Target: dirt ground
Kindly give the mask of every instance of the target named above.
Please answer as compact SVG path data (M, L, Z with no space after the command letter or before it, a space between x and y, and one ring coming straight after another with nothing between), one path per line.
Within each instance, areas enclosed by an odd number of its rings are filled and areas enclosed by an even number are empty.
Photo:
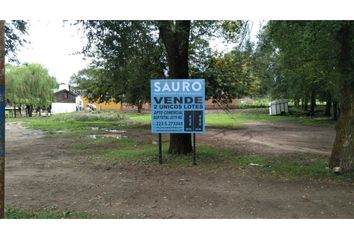
M77 140L46 135L41 132L24 128L18 123L6 123L6 206L37 210L51 209L55 210L97 213L126 218L354 218L354 184L345 184L298 180L292 180L261 176L251 170L234 169L228 170L208 170L196 167L184 168L169 168L165 165L156 167L130 164L121 164L110 166L97 162L88 154L75 154L68 146ZM243 128L231 130L219 129L208 129L206 134L198 137L202 142L216 144L241 151L272 155L285 154L313 154L328 157L335 134L333 129L281 123L257 123L247 125ZM148 130L141 133L150 136Z
M244 128L234 129L209 129L205 135L200 135L202 140L216 144L245 152L263 154L290 154L295 153L316 154L329 156L332 148L335 135L335 131L329 128L309 126L287 123L259 123L255 123L243 124Z

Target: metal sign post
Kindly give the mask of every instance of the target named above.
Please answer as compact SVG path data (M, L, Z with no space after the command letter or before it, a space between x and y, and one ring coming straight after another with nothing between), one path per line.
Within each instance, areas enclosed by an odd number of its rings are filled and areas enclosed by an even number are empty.
M162 79L158 80L151 80L151 125L152 133L159 133L159 163L162 163L162 154L161 150L162 146L161 135L163 133L186 133L193 134L193 164L196 165L196 152L195 133L205 133L205 79Z
M193 133L193 165L197 165L196 160L196 135L197 134Z
M159 139L158 143L159 145L159 164L162 164L162 135L160 132L158 135Z

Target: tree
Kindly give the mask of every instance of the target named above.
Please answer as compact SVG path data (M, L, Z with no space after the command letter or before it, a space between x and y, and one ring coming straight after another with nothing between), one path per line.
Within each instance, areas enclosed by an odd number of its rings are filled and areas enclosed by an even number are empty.
M18 46L22 46L26 43L27 43L26 39L23 36L28 33L27 32L27 22L22 20L14 20L5 23L5 54L9 59L9 61L17 61L16 56L16 52L18 48Z
M138 111L140 111L143 103L149 101L150 95L149 87L150 85L149 79L156 78L162 78L164 75L164 66L162 51L156 38L156 33L154 33L154 26L148 21L87 21L85 24L86 28L94 31L93 35L88 34L89 43L84 52L89 56L94 56L92 66L88 69L82 71L77 75L73 76L72 80L77 82L84 91L90 95L89 98L103 102L104 101L115 100L116 102L123 101L130 104L138 106Z
M273 71L271 77L272 87L279 96L286 96L298 101L302 99L306 108L308 100L310 100L310 114L314 114L316 99L326 99L326 101L336 103L339 97L341 113L336 128L337 133L329 163L330 168L338 167L341 172L349 172L354 170L354 142L352 137L354 132L353 108L354 78L353 55L354 23L351 21L271 21L266 27L264 31L264 39L269 47L271 56L275 56L271 64Z
M189 41L191 21L159 21L158 25L160 37L166 50L167 59L168 65L168 74L169 78L176 79L185 79L189 78L188 57L189 59ZM169 153L175 153L179 154L192 152L191 134L170 134L170 140Z
M336 39L339 49L339 56L337 68L340 75L340 109L341 111L336 128L336 136L329 163L330 168L334 168L339 167L338 171L345 173L345 172L354 171L354 50L353 46L354 40L354 21L343 21L336 24Z
M45 69L42 65L38 64L24 64L26 65L14 66L7 66L6 75L7 86L6 91L6 98L9 103L14 105L19 104L27 105L28 116L32 117L32 110L35 108L40 108L40 109L48 107L54 100L54 96L53 89L57 88L57 83L54 77L50 76L47 69Z
M86 29L88 40L88 44L84 51L89 56L94 56L93 64L97 67L101 67L108 71L113 75L110 81L111 86L119 82L128 82L129 77L126 74L133 70L126 64L135 59L140 63L144 63L143 59L153 55L146 51L139 51L139 49L149 49L144 46L150 46L150 49L155 49L160 55L152 63L160 69L156 72L162 76L167 72L167 78L176 78L178 79L190 77L189 65L196 67L203 68L204 62L192 57L198 55L202 56L204 52L200 49L208 49L205 39L212 36L223 36L230 40L236 41L244 25L241 21L87 21L82 23ZM169 152L180 154L188 153L192 151L191 138L191 134L171 134ZM146 75L135 77L136 81L140 85L149 80ZM202 45L204 48L197 48ZM126 95L125 90L122 94Z
M252 64L252 60L253 50L250 42L248 42L243 50L236 48L233 50L224 54L210 58L204 73L202 73L208 84L207 91L207 95L222 103L227 103L233 100L231 99L247 96L255 96L259 94L260 88L260 83L253 73Z

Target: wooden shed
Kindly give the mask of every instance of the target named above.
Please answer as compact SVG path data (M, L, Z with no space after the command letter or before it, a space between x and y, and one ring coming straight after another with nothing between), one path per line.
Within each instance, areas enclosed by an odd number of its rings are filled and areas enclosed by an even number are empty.
M77 95L65 89L61 89L63 90L59 90L53 94L55 94L55 102L64 103L76 103L76 99Z

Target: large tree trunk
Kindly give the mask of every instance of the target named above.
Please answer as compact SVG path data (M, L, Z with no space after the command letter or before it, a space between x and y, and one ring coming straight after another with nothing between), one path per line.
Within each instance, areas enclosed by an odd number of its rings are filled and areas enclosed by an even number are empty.
M4 32L4 26L5 22L2 20L0 20L0 115L1 122L0 129L0 218L4 218L4 214L5 200L4 196L5 188L5 121L5 117L4 113L5 107L5 50L4 37L5 39Z
M185 79L189 78L188 63L189 38L190 32L190 21L159 21L159 29L160 37L166 49L167 55L167 59L169 71L169 78L178 79ZM192 147L191 134L170 134L170 138L169 153L180 154L184 154L192 152Z
M354 81L353 77L354 65L352 57L352 41L354 33L353 29L354 25L352 22L344 22L338 34L338 38L341 49L340 50L340 57L338 67L341 77L340 115L336 127L336 136L329 163L329 167L331 168L340 167L337 170L343 173L354 170Z

